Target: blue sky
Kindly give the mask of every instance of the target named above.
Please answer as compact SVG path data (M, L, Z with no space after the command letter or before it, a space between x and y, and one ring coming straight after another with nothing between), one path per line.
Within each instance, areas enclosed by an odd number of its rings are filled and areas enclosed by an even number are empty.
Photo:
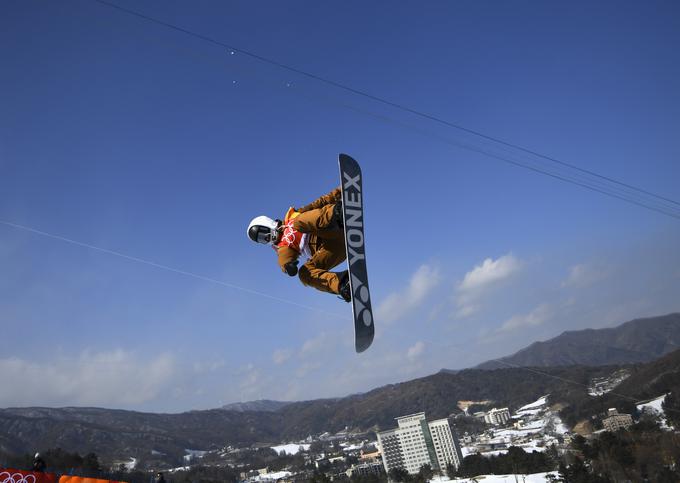
M1 406L85 405L174 412L262 398L296 400L345 395L451 368L464 368L573 329L613 326L636 317L680 311L680 220L512 165L478 152L484 149L529 164L540 159L296 74L88 0L45 2L7 2L0 18L0 174L0 318L3 346L0 367ZM117 0L117 4L290 66L676 200L680 199L680 57L680 8L676 2L430 2L425 8L421 2L174 2ZM280 218L289 206L306 204L338 184L337 153L348 152L360 161L364 170L367 254L378 332L372 349L355 355L349 306L281 274L271 250L252 244L244 234L249 220L260 213Z

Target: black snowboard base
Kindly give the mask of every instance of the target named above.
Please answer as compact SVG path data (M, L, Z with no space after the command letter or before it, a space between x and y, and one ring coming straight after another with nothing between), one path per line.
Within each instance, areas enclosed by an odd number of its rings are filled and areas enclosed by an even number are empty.
M363 194L362 175L360 167L356 160L345 154L339 154L339 164L342 190L344 231L351 291L355 333L355 348L357 353L361 353L370 347L374 337L374 325L367 274L364 231Z

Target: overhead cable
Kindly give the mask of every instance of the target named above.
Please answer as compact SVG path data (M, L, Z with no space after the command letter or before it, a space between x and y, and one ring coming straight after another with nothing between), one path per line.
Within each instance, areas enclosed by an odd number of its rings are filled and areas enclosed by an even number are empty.
M372 94L315 74L237 47L211 37L121 6L106 0L93 0L98 3L116 9L125 13L168 28L243 55L333 87L456 130L475 137L485 142L486 149L457 142L453 144L545 175L601 193L680 220L680 202L672 199L595 172L580 167L483 133L454 123L442 118ZM500 150L505 152L490 152L489 147L494 150ZM552 164L547 168L546 163Z

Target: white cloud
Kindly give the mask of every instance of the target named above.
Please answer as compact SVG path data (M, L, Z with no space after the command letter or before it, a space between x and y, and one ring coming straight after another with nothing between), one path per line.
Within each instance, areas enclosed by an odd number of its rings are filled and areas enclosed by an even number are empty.
M472 270L466 273L462 281L456 288L456 317L463 318L468 317L476 312L481 308L480 301L483 295L492 287L501 281L509 278L518 272L522 265L521 261L511 254L507 254L495 260L487 258L479 265L475 266Z
M596 268L585 264L578 264L570 267L568 276L561 284L562 288L569 287L583 288L603 279L607 275L605 270Z
M303 378L311 372L321 368L321 363L317 361L313 362L308 362L301 365L296 371L296 376L299 378Z
M14 357L0 360L0 387L13 389L0 392L0 406L18 406L35 405L58 406L69 405L104 406L132 405L141 404L157 398L173 380L175 375L175 362L170 354L161 354L150 360L144 360L129 352L121 350L108 352L98 352L84 351L80 356L68 358L64 357L48 362L36 362Z
M421 341L417 341L413 346L408 349L407 354L408 359L412 361L419 357L423 352L425 348L425 343Z
M329 335L325 332L320 332L317 336L312 338L305 341L300 351L300 356L308 355L319 352L324 349L327 345L329 341Z
M520 268L521 264L512 254L508 254L501 257L494 261L490 258L486 258L482 263L466 274L459 288L462 291L478 290L493 283L507 278L514 274Z
M292 355L292 351L289 349L278 349L273 352L272 357L273 362L277 365L281 365L290 359Z
M440 282L441 279L438 268L427 265L421 265L411 277L409 284L404 290L390 294L380 305L376 311L378 319L382 322L387 323L395 321L405 314L421 305L428 295Z
M549 304L541 304L529 313L521 315L516 315L505 321L498 331L506 332L529 327L535 327L543 324L552 317L553 312Z
M222 359L205 362L195 362L193 366L195 374L206 374L215 372L222 368L226 366L226 362Z
M472 315L479 310L479 305L471 303L471 301L464 297L459 297L458 302L458 309L455 315L459 318L464 318L468 317Z
M259 398L262 391L262 382L261 371L253 363L249 363L244 366L240 367L237 372L237 375L241 377L239 385L241 396L241 400L246 400L252 398Z

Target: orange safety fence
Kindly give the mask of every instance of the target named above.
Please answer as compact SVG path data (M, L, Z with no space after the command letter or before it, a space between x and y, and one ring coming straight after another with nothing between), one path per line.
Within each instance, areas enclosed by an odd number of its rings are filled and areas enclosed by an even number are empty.
M64 475L59 478L59 483L124 483L126 482L121 482L110 480L90 478L85 477Z
M57 483L57 475L52 473L35 472L11 469L9 468L0 468L0 483Z

